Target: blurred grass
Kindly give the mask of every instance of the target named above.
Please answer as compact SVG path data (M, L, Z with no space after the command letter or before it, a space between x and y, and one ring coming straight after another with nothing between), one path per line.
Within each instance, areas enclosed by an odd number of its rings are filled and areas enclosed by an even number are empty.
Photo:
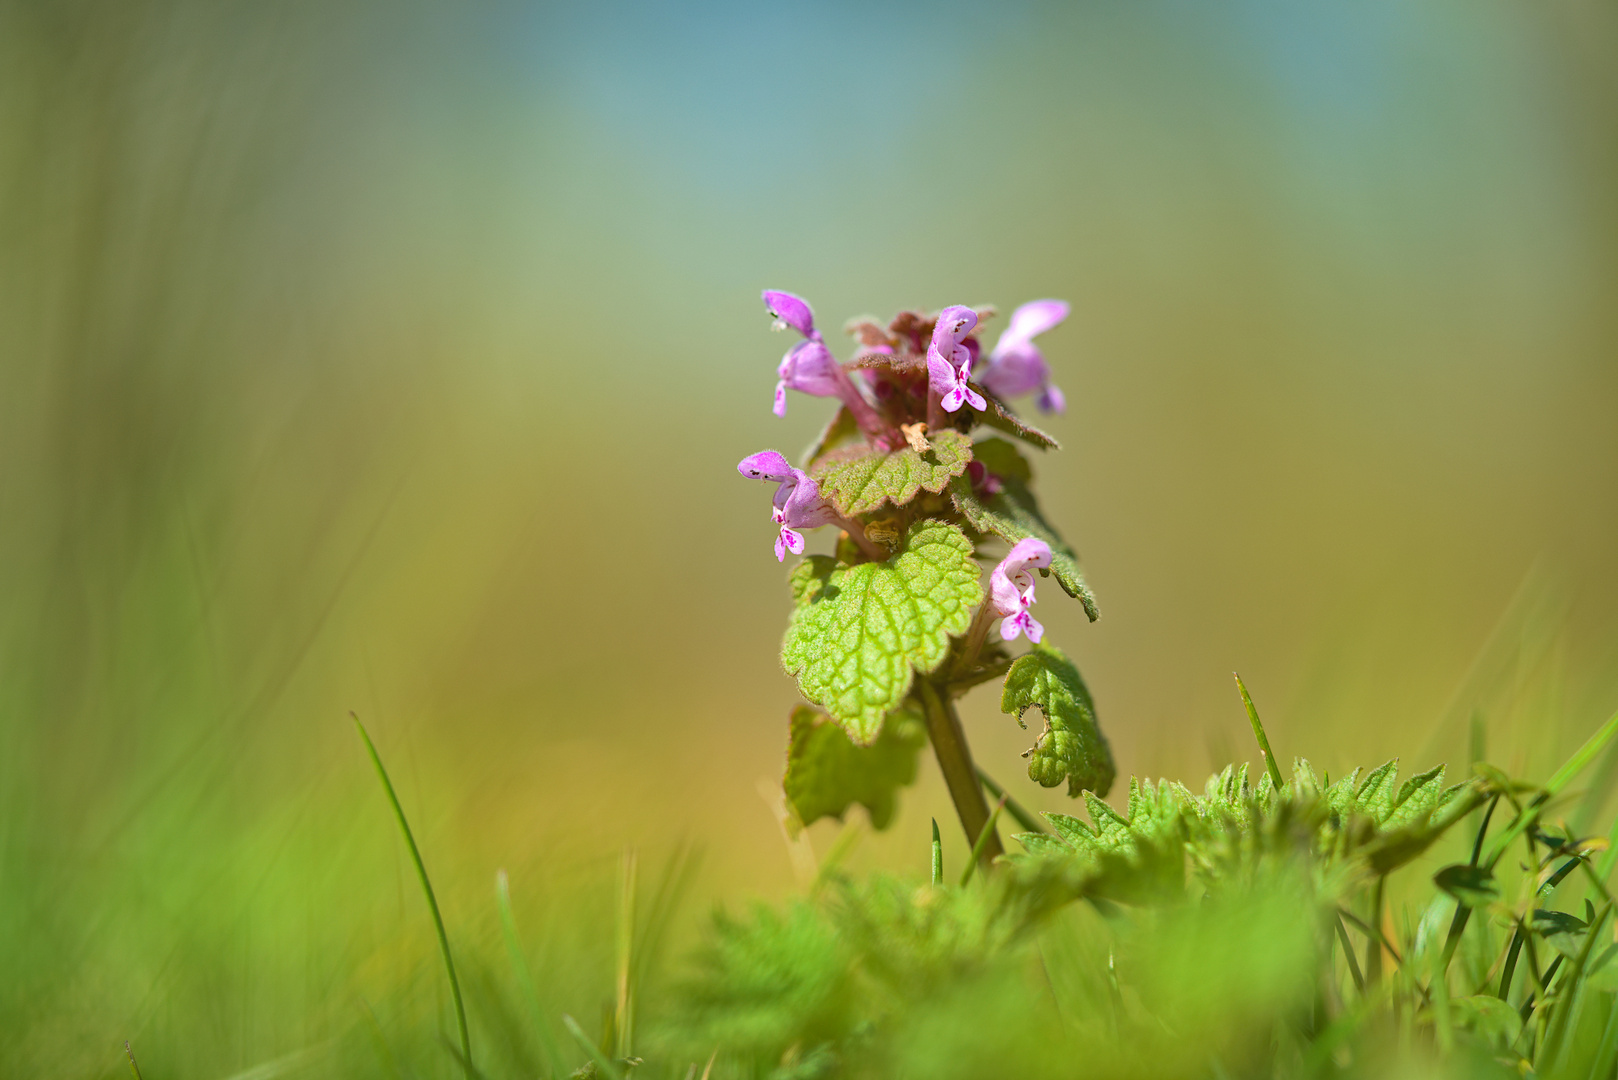
M755 296L764 284L806 293L829 325L866 310L1065 295L1077 312L1048 348L1073 407L1040 476L1052 513L1083 551L1105 618L1041 612L1084 669L1125 771L1196 776L1221 755L1250 753L1229 670L1244 672L1283 760L1304 745L1323 767L1400 754L1461 762L1474 712L1503 764L1542 773L1608 712L1616 691L1612 536L1618 523L1618 143L1618 25L1597 5L1240 6L1220 16L1189 5L894 9L415 4L0 1L0 955L0 1056L15 1073L110 1074L131 1037L148 1076L223 1076L327 1042L370 1015L401 1056L447 1015L428 926L345 715L354 708L377 735L469 959L472 1006L502 960L492 887L501 866L548 1005L593 1023L611 986L611 881L624 844L660 853L689 837L709 852L693 899L789 889L792 870L754 781L778 773L792 689L773 659L785 599L755 491L735 483L730 463L764 444L795 451L822 419L807 399L778 422L766 406L777 351ZM855 861L923 872L928 818L948 811L930 774ZM979 760L1024 803L1061 805L1019 775L1026 738L984 696L967 703Z

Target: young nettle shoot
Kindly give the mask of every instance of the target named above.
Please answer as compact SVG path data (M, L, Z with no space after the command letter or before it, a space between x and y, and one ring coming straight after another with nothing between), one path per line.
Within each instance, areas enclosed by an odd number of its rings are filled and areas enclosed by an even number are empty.
M1016 416L1007 399L1035 392L1040 409L1060 412L1066 405L1033 338L1061 324L1070 310L1062 300L1038 300L1018 308L992 351L985 354L978 336L995 309L952 305L935 314L904 311L884 325L865 317L847 324L856 345L852 358L839 362L817 328L811 305L793 294L771 290L762 295L776 327L802 335L778 365L774 413L785 416L788 390L841 402L823 433L797 465L775 449L751 454L737 466L743 476L776 484L771 514L776 559L805 554L807 531L831 524L840 531L831 553L806 556L790 572L794 607L782 648L782 664L817 710L790 725L788 800L803 825L861 802L881 825L890 817L895 790L913 779L921 729L931 742L967 837L986 865L1002 852L954 701L971 687L1005 675L1002 710L1018 715L1037 705L1046 722L1028 755L1030 776L1048 787L1068 782L1071 794L1106 794L1115 773L1079 672L1058 650L1044 643L1044 626L1032 616L1036 573L1054 577L1092 620L1098 616L1072 550L1046 521L1032 492L1033 472L1024 451L1056 449L1056 441ZM1016 661L1007 650L1023 637L1034 650ZM982 564L994 565L985 589ZM998 641L988 633L998 619Z

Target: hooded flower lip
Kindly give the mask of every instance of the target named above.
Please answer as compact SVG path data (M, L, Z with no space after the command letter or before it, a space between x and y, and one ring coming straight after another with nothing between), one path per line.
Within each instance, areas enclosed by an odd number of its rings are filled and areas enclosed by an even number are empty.
M1060 390L1051 383L1049 367L1032 338L1056 327L1067 318L1071 308L1065 301L1046 299L1023 304L1012 315L1008 326L991 352L989 364L980 381L994 396L1005 399L1038 390L1037 404L1042 410L1060 413L1065 409L1065 399Z
M996 612L1003 617L1000 633L1003 640L1010 641L1025 633L1032 643L1038 643L1043 635L1043 626L1033 618L1029 609L1036 600L1034 593L1035 582L1029 570L1049 568L1052 557L1051 547L1045 541L1030 537L1017 542L991 574L991 601Z
M784 561L785 553L801 554L804 549L804 537L796 530L843 522L836 511L820 494L817 482L803 471L792 466L783 455L774 451L762 451L744 458L738 465L738 470L745 478L776 482L779 486L772 500L772 521L781 526L773 547L778 561Z
M960 305L952 305L942 310L936 321L928 351L929 360L935 354L958 368L971 362L971 353L963 342L978 324L978 315L973 309Z
M813 310L807 302L794 294L776 290L764 290L761 296L769 313L776 319L775 329L794 328L808 340L821 341L821 336L814 326Z

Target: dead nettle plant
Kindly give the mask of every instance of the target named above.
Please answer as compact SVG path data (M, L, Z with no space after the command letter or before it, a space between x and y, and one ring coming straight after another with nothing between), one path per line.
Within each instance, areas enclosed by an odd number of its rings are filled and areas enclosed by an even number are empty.
M811 555L796 562L788 576L793 607L781 650L782 665L810 703L791 714L784 789L790 810L803 825L862 803L878 829L891 821L898 789L914 780L920 747L930 742L970 845L984 865L1002 853L983 788L1005 795L974 762L955 702L974 687L1003 677L1001 708L1018 719L1037 706L1044 723L1027 756L1029 776L1047 788L1066 782L1071 795L1108 793L1116 770L1079 670L1048 642L1034 612L1037 575L1051 579L1094 620L1099 616L1073 550L1045 518L1036 499L1027 451L1057 450L1057 441L1019 417L1006 402L1033 393L1040 410L1061 412L1066 404L1034 339L1066 319L1070 307L1060 300L1037 300L1017 307L993 348L985 352L979 334L995 310L954 305L934 314L903 311L885 325L860 317L846 326L857 345L849 361L833 356L806 301L788 292L765 291L762 298L777 327L800 335L779 364L773 411L784 417L790 390L840 403L823 432L796 465L776 449L750 454L737 466L744 477L773 483L774 554L778 560L805 552L804 531L830 525L839 530L833 555ZM1030 648L1014 658L1011 647L1024 637Z

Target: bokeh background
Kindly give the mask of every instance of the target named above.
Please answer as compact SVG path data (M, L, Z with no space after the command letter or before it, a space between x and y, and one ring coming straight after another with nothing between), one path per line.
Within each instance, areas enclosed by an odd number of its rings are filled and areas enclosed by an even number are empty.
M310 1068L363 1017L375 1032L447 1024L433 941L399 841L347 715L363 717L393 771L478 992L477 943L493 939L495 870L504 867L548 992L585 1017L610 993L612 881L626 846L650 869L684 845L702 858L671 939L676 956L707 903L789 893L803 868L759 787L778 778L793 687L774 658L787 605L762 489L733 472L746 452L806 445L828 406L800 397L782 421L768 411L778 354L757 292L782 287L810 297L825 324L906 307L1067 297L1075 313L1046 343L1071 411L1048 425L1066 446L1036 464L1048 510L1082 552L1103 619L1046 595L1040 617L1087 674L1122 772L1188 779L1253 752L1230 672L1242 671L1283 757L1304 753L1333 772L1393 756L1465 767L1476 728L1491 759L1533 775L1618 706L1618 11L1590 2L811 4L211 2L0 0L0 1075L113 1075L131 1038L149 1077ZM927 759L890 832L861 839L853 864L922 871L929 817L954 818ZM1036 808L1068 801L1027 783L1018 754L1031 742L982 690L964 709L980 762ZM825 822L807 840L823 854L839 827Z

